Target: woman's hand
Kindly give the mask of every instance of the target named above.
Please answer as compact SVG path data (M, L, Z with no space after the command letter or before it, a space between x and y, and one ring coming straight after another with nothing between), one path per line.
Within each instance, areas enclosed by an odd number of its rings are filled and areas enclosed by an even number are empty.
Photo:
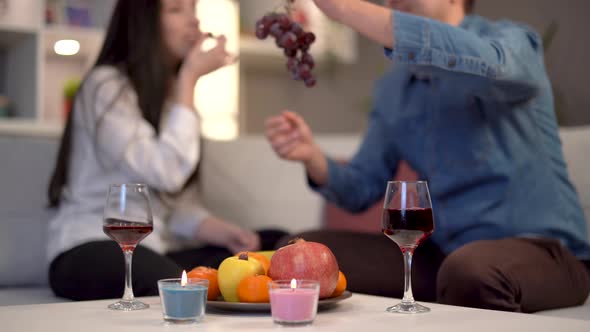
M238 59L235 56L229 53L226 48L227 41L225 36L221 36L214 38L217 44L212 49L205 51L202 48L203 43L210 35L204 34L196 43L185 59L181 66L177 84L177 102L193 109L194 97L194 88L196 83L199 78L225 66L232 64Z
M218 69L232 64L236 61L236 57L228 52L226 48L227 44L227 40L225 36L212 37L211 34L203 33L184 60L180 69L180 78L187 77L196 81L199 77L206 75ZM203 43L211 37L216 42L215 46L207 51L203 50Z
M241 251L256 251L260 249L260 239L257 233L251 231L217 218L213 217L206 218L208 219L203 220L197 231L196 238L200 241L213 245L227 248L231 252L235 254Z
M181 67L180 72L181 77L184 76L189 76L192 78L197 79L225 66L232 64L236 61L236 57L228 52L226 48L227 44L227 40L225 36L211 37L211 34L202 34L202 36L195 44L192 49L186 57ZM209 37L216 41L216 45L207 51L203 50L203 44Z

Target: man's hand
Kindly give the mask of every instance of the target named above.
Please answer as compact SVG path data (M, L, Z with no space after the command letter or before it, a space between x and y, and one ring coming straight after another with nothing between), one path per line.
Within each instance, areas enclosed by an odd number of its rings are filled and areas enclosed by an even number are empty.
M321 185L326 183L328 176L327 161L320 149L314 142L312 133L305 120L295 113L286 111L281 114L281 115L269 118L265 123L266 131L265 129L266 136L276 154L280 157L287 160L299 161L303 163L309 176L316 184Z

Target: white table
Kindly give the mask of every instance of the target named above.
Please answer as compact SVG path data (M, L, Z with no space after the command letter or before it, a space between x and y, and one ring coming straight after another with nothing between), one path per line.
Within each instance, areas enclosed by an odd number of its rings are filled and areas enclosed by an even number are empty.
M396 303L396 299L354 294L351 298L341 302L337 307L319 313L313 325L305 327L285 328L274 325L269 314L224 314L208 312L204 321L189 325L167 325L162 321L161 308L158 297L151 297L142 299L151 305L150 309L132 312L117 312L109 310L105 307L113 300L0 307L0 331L5 332L27 331L60 332L105 332L194 331L260 331L273 330L294 331L303 330L307 331L338 332L406 331L419 332L433 331L466 332L547 331L590 332L590 321L474 309L433 304L427 304L433 310L429 313L416 315L402 315L383 312L385 308Z

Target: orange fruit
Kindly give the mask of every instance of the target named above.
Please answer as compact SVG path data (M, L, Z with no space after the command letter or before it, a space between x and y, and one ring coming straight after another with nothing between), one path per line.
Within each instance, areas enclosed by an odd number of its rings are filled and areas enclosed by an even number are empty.
M269 298L268 283L273 280L265 275L258 275L254 276L249 276L242 279L238 285L237 292L240 302L261 303L269 302Z
M339 271L338 279L337 284L335 289L331 295L331 297L336 297L341 295L346 289L347 285L347 281L345 275L341 272L343 271Z
M193 269L187 273L187 277L190 278L205 279L209 280L208 292L207 297L208 300L215 300L221 295L218 283L218 273L217 269L202 266L198 266Z
M258 260L263 267L265 274L267 274L270 266L270 260L265 256L259 253L254 252L241 252L239 253L234 256L239 256L244 253L246 253L248 256Z

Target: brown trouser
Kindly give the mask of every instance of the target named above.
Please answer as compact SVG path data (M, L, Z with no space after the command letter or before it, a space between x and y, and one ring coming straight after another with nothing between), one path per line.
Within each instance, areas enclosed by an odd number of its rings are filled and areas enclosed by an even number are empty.
M412 271L412 286L416 300L488 309L522 312L533 312L583 304L590 291L590 264L579 261L569 251L558 242L550 239L508 238L509 239L478 241L468 244L445 256L433 242L427 241L419 246L414 255ZM383 235L321 230L299 234L304 239L326 244L336 255L340 268L347 277L348 289L355 292L401 298L403 294L403 257L397 245Z

